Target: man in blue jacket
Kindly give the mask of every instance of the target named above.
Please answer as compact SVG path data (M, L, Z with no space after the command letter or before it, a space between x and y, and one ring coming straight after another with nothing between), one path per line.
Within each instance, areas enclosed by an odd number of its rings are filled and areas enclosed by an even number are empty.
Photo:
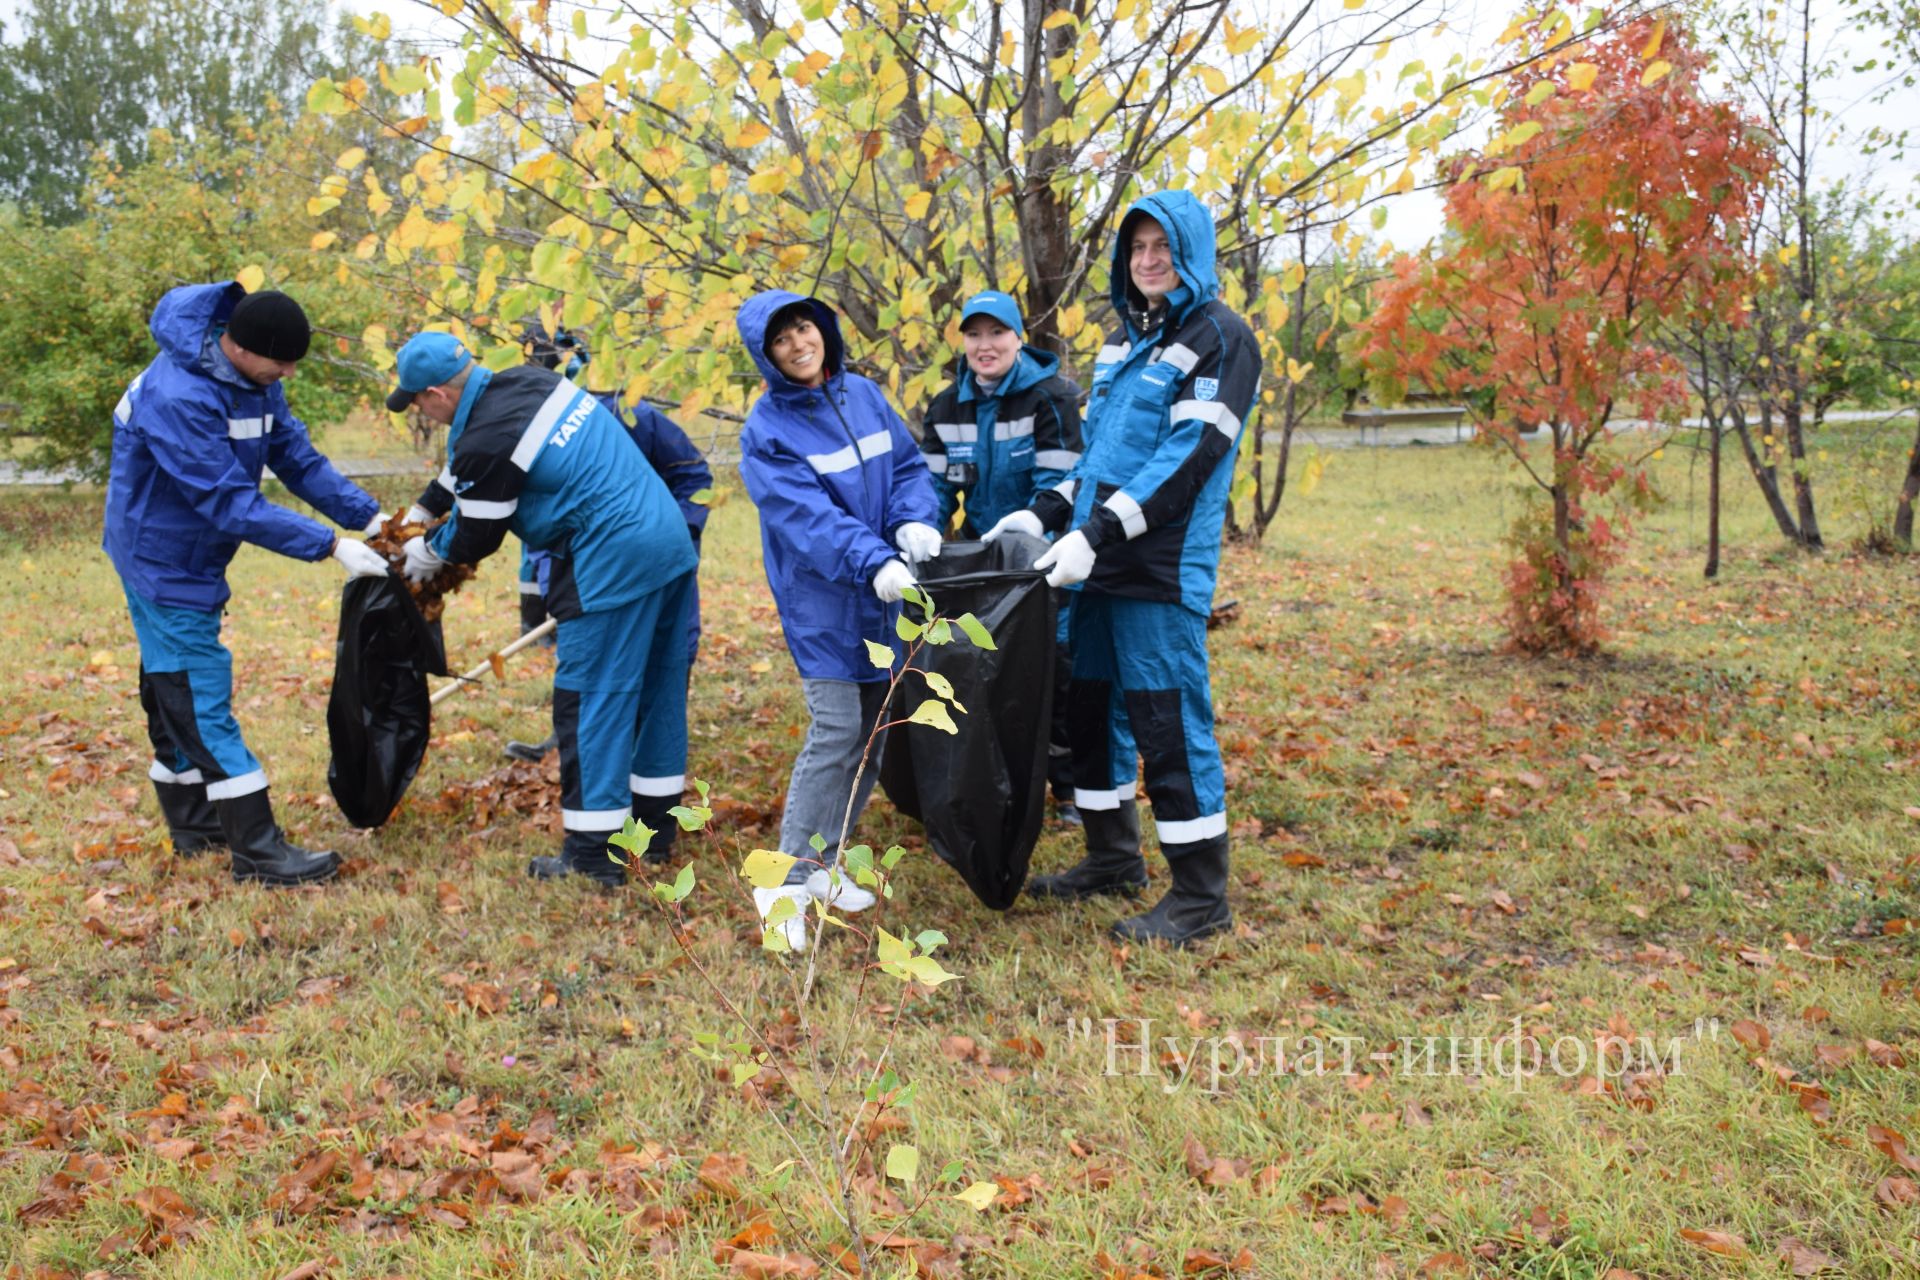
M607 840L631 816L655 832L648 859L664 862L672 849L678 825L670 814L685 786L687 653L685 631L697 557L671 495L610 412L589 393L551 371L530 363L494 373L476 364L462 343L446 332L416 334L397 354L398 386L386 402L393 413L415 404L430 419L450 426L445 484L429 484L422 506L441 488L455 497L449 520L405 546L407 576L424 582L450 563L473 564L496 551L509 531L534 550L550 553L548 605L558 624L553 718L560 749L564 840L559 857L534 857L528 873L542 879L581 874L607 886L625 883L626 867L611 856Z
M848 370L836 315L824 302L772 289L748 299L737 316L737 327L767 386L753 406L741 435L741 475L760 515L764 565L790 652L800 673L810 724L790 778L779 849L797 859L786 886L753 891L761 913L795 951L806 945L804 912L778 905L783 897L802 909L811 896L852 912L871 906L874 896L833 870L844 829L864 809L877 773L877 758L859 772L866 743L884 708L889 672L875 669L864 642L896 643L894 624L903 594L915 581L908 565L940 554L937 508L930 476L921 453L878 385ZM816 834L827 842L817 855L810 844ZM857 773L860 787L847 813Z
M1016 301L1005 292L983 291L966 300L960 317L964 351L957 378L932 399L925 414L921 442L941 504L939 528L946 530L964 503L960 536L973 539L1063 480L1083 453L1078 386L1058 373L1059 356L1024 342L1024 324ZM1073 785L1067 707L1070 672L1068 610L1062 607L1059 617L1053 725L1047 774L1060 820L1074 824L1080 820L1072 801Z
M175 288L162 298L149 323L161 353L130 385L116 407L103 543L123 584L141 655L140 691L155 757L149 771L177 853L191 854L226 846L235 879L279 886L324 880L339 868L333 852L311 852L288 841L273 818L265 772L243 739L232 709L232 658L219 636L228 564L244 541L305 561L335 558L354 576L387 574L386 560L359 540L341 538L318 521L267 501L259 490L263 470L269 467L288 489L345 528L373 533L382 519L376 500L340 474L313 446L279 385L308 350L312 330L299 304L281 292L248 293L237 281Z
M698 555L709 508L695 497L711 490L713 476L705 457L676 423L642 400L629 409L618 391L594 393L597 400L622 423L635 445L666 484L681 512ZM551 338L537 325L530 327L523 344L531 361L575 380L591 360L583 335L563 329ZM523 548L519 587L522 635L542 624L547 616L545 594L550 567L549 556ZM513 758L537 762L558 742L551 736L542 742L508 741L504 753ZM700 607L697 577L689 611L688 642L689 665L696 659L700 632Z
M1111 302L1120 324L1097 359L1088 411L1089 449L1067 479L987 533L1066 531L1035 563L1054 585L1078 589L1070 611L1074 651L1070 709L1077 802L1086 823L1087 856L1073 869L1029 883L1034 896L1074 899L1137 891L1147 883L1134 800L1139 753L1173 887L1152 909L1113 926L1120 939L1184 945L1232 924L1226 893L1229 860L1224 773L1213 729L1206 638L1226 506L1241 427L1256 403L1260 373L1258 342L1244 321L1218 300L1213 218L1190 192L1167 191L1141 198L1127 211L1116 238L1110 277Z

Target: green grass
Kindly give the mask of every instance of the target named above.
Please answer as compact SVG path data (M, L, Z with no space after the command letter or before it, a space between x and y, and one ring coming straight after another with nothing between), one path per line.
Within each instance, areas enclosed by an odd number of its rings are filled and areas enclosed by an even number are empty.
M1124 953L1105 939L1116 906L985 912L883 801L861 835L911 850L878 921L895 933L942 928L956 982L906 1002L887 1060L919 1093L892 1141L1016 1189L983 1214L938 1195L903 1231L952 1251L924 1274L1056 1277L1180 1273L1189 1250L1250 1254L1257 1276L1777 1277L1781 1237L1800 1237L1851 1277L1907 1277L1920 1268L1920 1213L1868 1126L1920 1136L1920 930L1916 851L1920 725L1913 565L1837 551L1817 560L1780 552L1749 481L1729 468L1728 561L1716 585L1699 580L1703 487L1677 449L1655 465L1669 505L1642 522L1609 604L1610 650L1584 662L1519 660L1500 648L1497 537L1520 500L1511 475L1486 452L1412 449L1335 455L1312 493L1293 492L1265 547L1226 555L1219 597L1242 603L1211 643L1236 851L1234 935L1190 954ZM540 734L550 665L536 654L440 709L436 742L406 807L379 834L347 831L326 796L324 710L339 573L246 550L233 569L237 708L295 833L343 851L350 874L326 889L278 894L234 887L214 863L169 859L149 794L132 633L97 539L97 494L0 494L0 557L11 589L0 724L0 1265L34 1273L273 1276L328 1258L327 1275L713 1276L713 1246L772 1208L779 1250L816 1251L826 1209L780 1166L789 1095L732 1089L692 1052L692 1035L728 1024L647 899L528 884L524 860L554 847L555 796L498 786L501 741ZM770 841L802 713L760 574L753 510L734 485L705 539L706 642L694 680L691 772L714 783L718 834L698 851L688 948L733 996L764 1010L786 989L722 863ZM1516 1024L1543 1045L1607 1032L1682 1041L1676 1068L1596 1093L1575 1078L1500 1076L1491 1052ZM883 978L860 988L857 949L835 938L812 1016L842 1061L873 1063L901 990ZM1213 1041L1354 1036L1353 1070L1209 1077ZM512 558L499 556L447 610L455 661L477 662L515 631ZM1482 1071L1423 1070L1402 1071L1402 1044L1485 1036ZM1768 1029L1764 1060L1826 1090L1823 1124L1731 1032L1743 1018ZM1153 1019L1155 1050L1107 1061L1101 1019ZM20 1215L68 1164L91 1189L70 1213ZM698 1179L712 1153L745 1155L737 1202ZM1051 867L1076 856L1072 834L1050 828L1035 858ZM1683 1231L1737 1233L1746 1256L1713 1254ZM327 1151L337 1171L303 1192L295 1171ZM167 1211L154 1186L183 1197L184 1230L164 1239ZM1876 1066L1868 1039L1910 1062ZM542 1176L513 1181L523 1151ZM1890 495L1895 457L1874 459Z

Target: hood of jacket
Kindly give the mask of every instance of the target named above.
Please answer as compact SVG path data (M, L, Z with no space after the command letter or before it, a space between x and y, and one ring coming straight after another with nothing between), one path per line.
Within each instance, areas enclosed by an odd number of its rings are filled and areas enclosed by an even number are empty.
M151 335L167 358L186 368L201 369L208 340L216 328L223 326L237 304L247 293L238 282L228 281L219 283L176 287L165 294L153 311L149 325Z
M1141 216L1152 217L1166 231L1180 285L1167 296L1168 316L1176 321L1194 307L1215 298L1221 290L1215 264L1216 236L1214 221L1200 200L1186 190L1169 190L1147 195L1132 203L1115 236L1110 276L1110 299L1117 314L1133 329L1131 314L1144 309L1145 300L1132 285L1129 264L1128 241L1134 225Z
M994 397L1002 398L1036 385L1057 374L1061 359L1054 353L1030 344L1023 344L1019 358L994 390ZM980 396L978 382L963 354L961 358L962 371L959 381L958 398L965 403Z
M793 381L780 371L766 350L768 328L776 313L798 302L808 304L823 338L829 385L844 373L844 347L836 314L830 306L816 298L803 296L786 290L773 289L754 295L742 305L736 317L737 329L771 393L780 398L802 396L816 390Z

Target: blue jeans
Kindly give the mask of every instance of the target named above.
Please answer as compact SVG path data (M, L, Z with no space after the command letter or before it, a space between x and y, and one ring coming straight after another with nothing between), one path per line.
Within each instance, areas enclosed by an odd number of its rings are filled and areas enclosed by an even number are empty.
M850 829L863 811L877 779L881 744L877 742L855 789L855 777L868 739L884 710L887 681L857 682L803 677L802 691L811 720L792 771L780 833L780 851L799 860L789 872L788 883L800 883L821 866L832 866L836 862L843 825ZM825 837L826 848L817 854L810 843L815 834Z

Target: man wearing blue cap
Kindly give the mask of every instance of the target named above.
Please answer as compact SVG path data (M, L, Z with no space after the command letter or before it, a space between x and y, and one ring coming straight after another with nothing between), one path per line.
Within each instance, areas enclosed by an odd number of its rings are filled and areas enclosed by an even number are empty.
M671 495L611 413L583 388L534 363L493 372L478 365L461 342L448 333L422 332L397 354L397 387L385 403L395 413L415 405L429 419L449 426L447 467L419 500L427 509L453 495L447 522L405 544L405 572L412 581L426 581L449 563L473 564L496 551L510 530L532 549L551 554L548 607L558 624L553 718L560 749L564 838L560 856L533 858L528 873L542 879L579 874L607 886L624 883L627 869L611 856L607 840L631 816L655 832L648 860L666 861L678 826L668 812L680 799L685 785L687 653L685 631L697 556Z
M103 543L123 584L141 655L140 691L154 754L149 774L179 855L227 848L234 878L278 887L327 879L339 868L334 853L309 851L287 840L274 819L265 771L248 748L232 711L232 658L219 637L223 608L230 596L225 570L243 541L309 562L333 557L353 576L387 574L386 560L362 541L344 538L310 517L266 501L259 488L264 468L343 528L371 533L382 523L378 503L315 450L279 385L309 350L311 328L299 303L277 290L249 294L237 281L175 288L162 297L149 323L160 354L129 386L115 410Z
M956 509L961 510L960 536L974 539L1061 482L1081 458L1082 440L1077 386L1059 373L1059 356L1024 342L1024 324L1016 301L1006 293L989 290L972 295L963 306L961 322L964 355L955 380L934 397L924 415L921 442L940 502L940 528L950 529ZM1069 663L1067 609L1062 608L1056 658L1055 712L1048 773L1058 815L1067 823L1081 820L1072 802L1073 785L1067 719Z
M704 497L711 492L713 476L705 457L678 424L642 400L630 406L618 390L594 391L595 398L619 420L631 439L674 496L697 554L709 512ZM562 328L550 337L537 321L523 334L522 345L530 361L558 371L565 377L576 381L592 361L586 334ZM550 572L549 558L543 553L523 551L519 588L523 635L546 620L545 588ZM537 761L555 747L557 740L550 736L543 742L508 741L504 754L515 759ZM690 666L697 656L700 633L700 606L697 578L689 609L687 639Z
M1088 410L1089 448L1067 479L988 531L1064 532L1035 563L1053 585L1072 587L1073 680L1069 696L1077 801L1085 820L1087 857L1066 872L1030 881L1031 895L1067 899L1137 892L1147 884L1134 799L1140 759L1173 886L1153 909L1112 926L1119 939L1183 945L1230 927L1225 777L1213 725L1206 636L1233 465L1242 426L1256 404L1261 365L1257 342L1246 322L1218 300L1214 220L1196 196L1176 189L1136 200L1121 222L1110 269L1110 298L1120 326L1098 355Z

